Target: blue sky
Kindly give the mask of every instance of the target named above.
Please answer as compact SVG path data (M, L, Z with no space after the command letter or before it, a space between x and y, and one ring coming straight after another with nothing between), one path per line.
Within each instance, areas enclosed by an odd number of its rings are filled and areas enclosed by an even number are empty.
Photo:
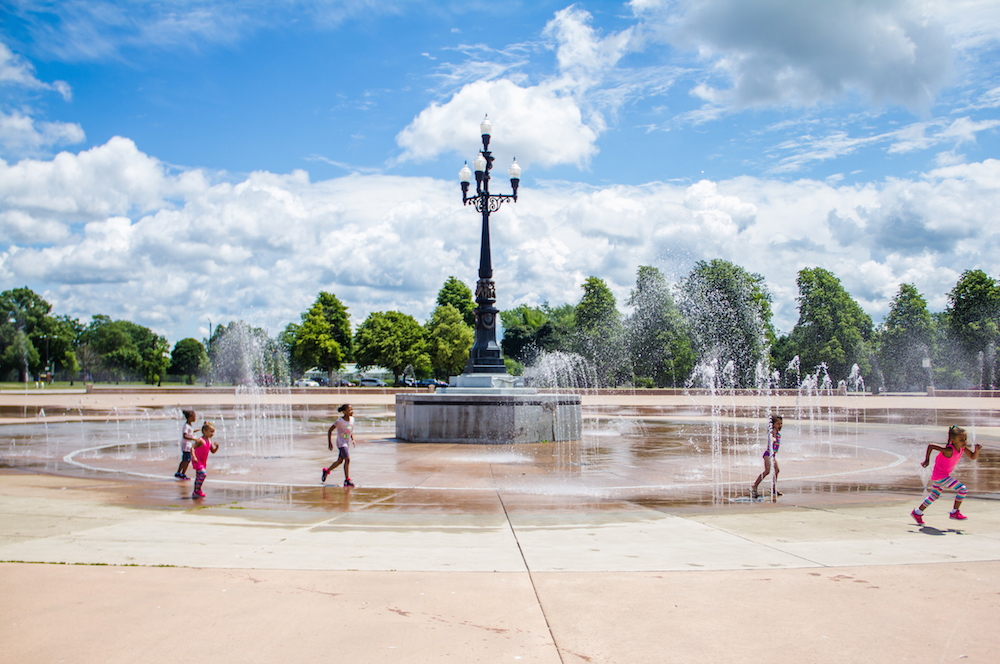
M805 266L829 268L877 321L902 283L914 283L937 311L962 270L978 268L1000 277L996 229L1000 136L1000 3L981 0L634 0L630 2L238 2L39 2L11 0L0 12L0 287L28 286L44 294L59 312L84 318L97 313L134 320L176 339L205 335L209 321L249 320L276 331L308 307L320 289L335 292L348 306L355 326L371 311L397 309L425 319L440 285L451 274L473 285L478 257L477 215L461 205L456 171L475 154L482 114L492 117L499 179L514 156L523 167L521 200L494 215L494 260L500 305L577 302L582 281L593 273L611 284L623 310L639 264L653 264L675 281L701 259L725 258L764 275L775 299L775 324L787 333L797 320L795 274Z

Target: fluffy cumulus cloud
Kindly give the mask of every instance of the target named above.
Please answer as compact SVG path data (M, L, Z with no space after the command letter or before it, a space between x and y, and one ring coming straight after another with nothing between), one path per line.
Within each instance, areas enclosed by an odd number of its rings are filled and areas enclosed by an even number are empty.
M453 274L473 286L478 265L479 216L456 200L454 183L425 178L359 175L314 182L302 170L286 174L256 172L234 181L195 170L175 172L119 137L88 151L3 165L0 174L0 231L7 241L0 257L0 287L29 285L52 302L58 312L84 318L97 313L131 319L164 333L172 340L204 334L209 319L217 323L243 318L276 332L306 309L320 290L333 291L348 305L355 326L371 311L395 309L426 319L443 280ZM776 324L786 332L797 321L795 276L800 269L819 265L832 270L877 320L902 282L914 282L936 310L944 307L946 294L963 270L976 267L1000 274L998 236L989 214L1000 205L1000 161L988 160L936 169L913 179L849 186L806 180L789 182L745 176L729 180L600 187L554 183L524 190L516 204L507 203L492 218L493 259L500 305L578 302L582 280L594 274L607 280L623 308L639 264L657 265L675 282L699 259L725 258L764 275L775 296Z
M474 155L478 148L476 138L461 128L477 125L486 113L495 120L497 139L503 141L522 163L546 166L565 164L586 167L597 152L596 141L607 126L599 103L589 95L626 52L631 33L630 29L602 37L590 26L591 18L589 13L572 6L556 13L542 32L556 52L558 72L535 85L530 85L508 78L481 79L465 84L445 101L432 104L421 112L396 138L403 151L399 161L430 159L447 152Z
M893 0L874 2L867 0L683 0L660 3L647 1L631 3L634 11L644 20L644 31L650 38L665 40L680 49L694 51L709 67L709 76L693 89L694 93L715 107L741 108L764 105L804 106L856 92L874 101L900 104L917 109L926 109L936 93L948 80L953 54L948 26L928 3ZM965 35L972 28L962 25Z

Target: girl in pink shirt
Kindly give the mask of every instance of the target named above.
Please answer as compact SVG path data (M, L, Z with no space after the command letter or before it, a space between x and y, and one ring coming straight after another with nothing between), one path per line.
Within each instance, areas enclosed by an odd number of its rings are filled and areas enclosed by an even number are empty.
M951 475L964 453L975 461L982 447L979 443L971 453L967 447L967 436L965 430L957 426L950 426L947 445L943 447L931 444L927 446L925 458L921 465L926 468L929 464L930 455L933 449L938 452L932 474L932 487L930 493L919 507L911 511L911 515L919 526L924 524L922 517L924 510L939 498L943 489L954 490L957 494L950 515L950 519L963 520L968 518L959 512L961 504L968 493L965 485L955 479Z
M207 476L206 470L208 458L210 453L216 453L219 448L218 444L212 441L215 430L214 425L210 422L205 422L202 428L202 437L195 442L192 447L192 465L196 474L192 498L204 498L205 494L200 490Z

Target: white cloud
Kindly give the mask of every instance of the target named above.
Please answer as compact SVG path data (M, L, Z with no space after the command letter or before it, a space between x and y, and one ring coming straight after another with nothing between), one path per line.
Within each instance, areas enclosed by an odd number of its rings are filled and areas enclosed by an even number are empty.
M46 83L36 78L33 66L22 58L12 52L6 44L0 41L0 85L9 85L31 89L56 91L67 101L71 100L72 94L70 86L64 81L56 81L52 83Z
M505 153L513 155L527 167L533 163L548 166L567 163L585 167L596 153L597 131L584 122L581 109L572 97L560 94L558 90L548 85L521 87L506 79L495 81L481 81L466 85L445 104L432 104L421 112L397 137L397 143L405 150L399 160L427 160L447 152L455 152L468 156L469 161L481 147L477 129L485 114L490 116L494 124L494 145L502 145Z
M335 292L350 309L355 326L371 311L395 309L426 319L443 280L453 275L473 285L478 265L479 217L470 207L462 207L455 182L421 178L355 174L314 183L301 170L286 175L255 172L237 182L213 182L200 171L171 172L123 138L88 151L0 166L0 231L7 243L0 256L0 289L27 285L49 298L58 312L80 317L103 313L149 325L174 340L192 335L210 317L216 324L242 318L276 331L300 316L321 289ZM775 294L776 325L787 332L797 319L795 276L802 267L822 266L832 270L877 320L902 282L914 282L937 311L961 270L973 267L1000 274L998 236L991 214L1000 204L1000 160L936 168L921 177L860 186L805 180L790 182L744 176L733 180L594 187L553 182L523 189L517 204L508 203L492 216L493 261L500 305L578 302L582 280L596 274L608 281L622 308L640 264L656 265L673 281L685 275L696 260L722 258L764 275Z
M9 114L0 110L0 149L5 154L21 156L37 154L57 146L77 144L86 138L81 126L75 123L36 121L31 117L15 111Z
M644 21L643 34L653 34L681 49L695 52L708 66L708 78L695 87L693 93L712 104L735 109L756 106L808 106L856 91L876 102L887 102L927 109L938 91L948 80L952 51L943 22L917 3L892 0L873 2L862 0L755 0L682 0L673 4L633 3L634 10Z
M494 120L496 141L526 166L568 164L584 169L597 152L596 141L607 125L600 107L607 107L613 112L622 101L622 96L594 90L626 52L631 34L630 29L601 38L591 26L589 13L572 6L556 13L542 32L556 52L559 72L536 85L523 84L509 69L520 63L513 57L523 50L519 45L503 52L503 62L485 62L479 59L461 66L450 66L446 69L450 81L462 80L475 73L481 79L466 83L444 103L431 103L397 137L397 144L404 149L398 161L431 159L450 151L472 157L479 148L475 129L486 113ZM645 85L637 82L627 88Z

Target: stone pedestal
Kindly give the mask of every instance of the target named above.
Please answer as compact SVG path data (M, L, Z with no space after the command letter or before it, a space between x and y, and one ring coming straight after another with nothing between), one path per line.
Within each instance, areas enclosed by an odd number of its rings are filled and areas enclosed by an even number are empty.
M581 440L582 408L579 395L553 394L538 394L536 390L527 388L449 387L434 393L396 394L396 438L410 442L431 443L496 444L551 442Z

